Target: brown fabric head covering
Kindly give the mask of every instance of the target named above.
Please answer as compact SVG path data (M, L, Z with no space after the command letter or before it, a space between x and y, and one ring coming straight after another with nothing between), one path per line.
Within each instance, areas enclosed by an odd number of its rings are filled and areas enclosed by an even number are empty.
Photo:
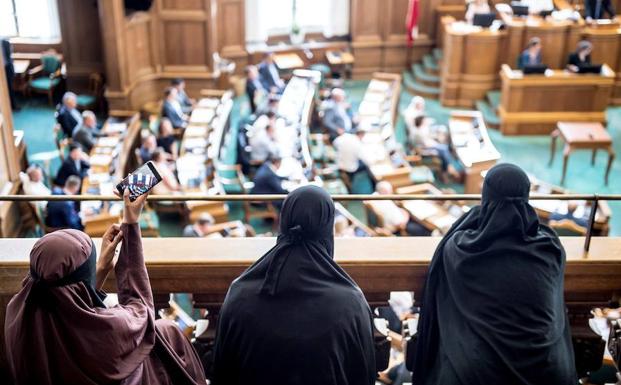
M120 381L143 370L141 364L148 357L155 342L154 312L151 295L134 297L131 301L119 301L123 304L109 309L99 306L98 297L94 291L94 247L90 238L84 233L74 230L62 230L44 236L33 247L30 257L31 272L24 280L22 290L12 299L7 307L5 327L5 334L8 362L18 384L52 384L61 383L84 384L99 384ZM122 281L125 277L119 275L119 261L117 265L117 279ZM31 370L35 362L37 370ZM124 293L119 292L120 300Z

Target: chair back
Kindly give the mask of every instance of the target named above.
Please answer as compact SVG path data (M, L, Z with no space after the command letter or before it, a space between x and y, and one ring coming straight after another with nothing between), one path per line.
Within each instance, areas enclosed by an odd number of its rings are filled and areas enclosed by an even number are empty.
M41 63L43 68L43 72L47 75L52 74L58 71L61 67L61 62L57 55L49 54L45 55L41 55Z
M89 77L89 94L99 97L102 91L103 81L103 76L99 73L91 73Z

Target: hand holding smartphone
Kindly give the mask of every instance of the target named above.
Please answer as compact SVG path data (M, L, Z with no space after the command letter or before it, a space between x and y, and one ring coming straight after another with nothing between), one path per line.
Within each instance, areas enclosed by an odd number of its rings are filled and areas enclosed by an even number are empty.
M131 173L116 186L117 190L122 197L126 189L129 191L129 199L132 203L141 195L145 194L151 190L155 185L159 183L162 179L153 162L149 161Z

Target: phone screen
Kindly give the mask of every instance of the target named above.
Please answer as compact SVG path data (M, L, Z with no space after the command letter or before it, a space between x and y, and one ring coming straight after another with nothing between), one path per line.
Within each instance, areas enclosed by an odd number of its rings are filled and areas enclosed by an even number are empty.
M122 196L126 188L129 189L129 197L130 201L134 201L139 196L151 190L162 179L153 163L149 161L131 173L117 185L117 189Z

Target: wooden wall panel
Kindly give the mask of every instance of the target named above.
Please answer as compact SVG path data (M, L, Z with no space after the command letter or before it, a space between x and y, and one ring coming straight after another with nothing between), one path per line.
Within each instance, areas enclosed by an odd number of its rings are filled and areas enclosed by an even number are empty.
M150 74L154 72L153 54L151 48L150 38L151 26L151 18L147 15L142 14L141 17L133 18L131 22L126 26L125 32L127 65L129 80L132 83L142 76Z
M244 0L218 0L217 7L217 21L218 27L216 36L218 51L221 57L229 60L233 60L236 64L236 73L242 73L244 68L248 63L248 53L245 46L245 4Z
M205 23L202 21L179 20L181 21L166 21L162 22L163 30L162 48L164 53L164 69L187 66L193 68L197 67L203 70L207 71L208 54L207 56L208 45L206 41L206 36Z
M58 7L62 39L62 52L67 66L68 88L74 90L84 90L88 85L89 75L94 72L103 73L103 52L98 9L97 0L63 0L58 2Z
M181 10L206 10L204 0L163 0L161 4L162 4L162 9Z
M350 10L351 14L351 20L352 40L355 42L378 42L383 40L384 36L384 20L387 15L384 2L373 0L353 0L352 5Z

